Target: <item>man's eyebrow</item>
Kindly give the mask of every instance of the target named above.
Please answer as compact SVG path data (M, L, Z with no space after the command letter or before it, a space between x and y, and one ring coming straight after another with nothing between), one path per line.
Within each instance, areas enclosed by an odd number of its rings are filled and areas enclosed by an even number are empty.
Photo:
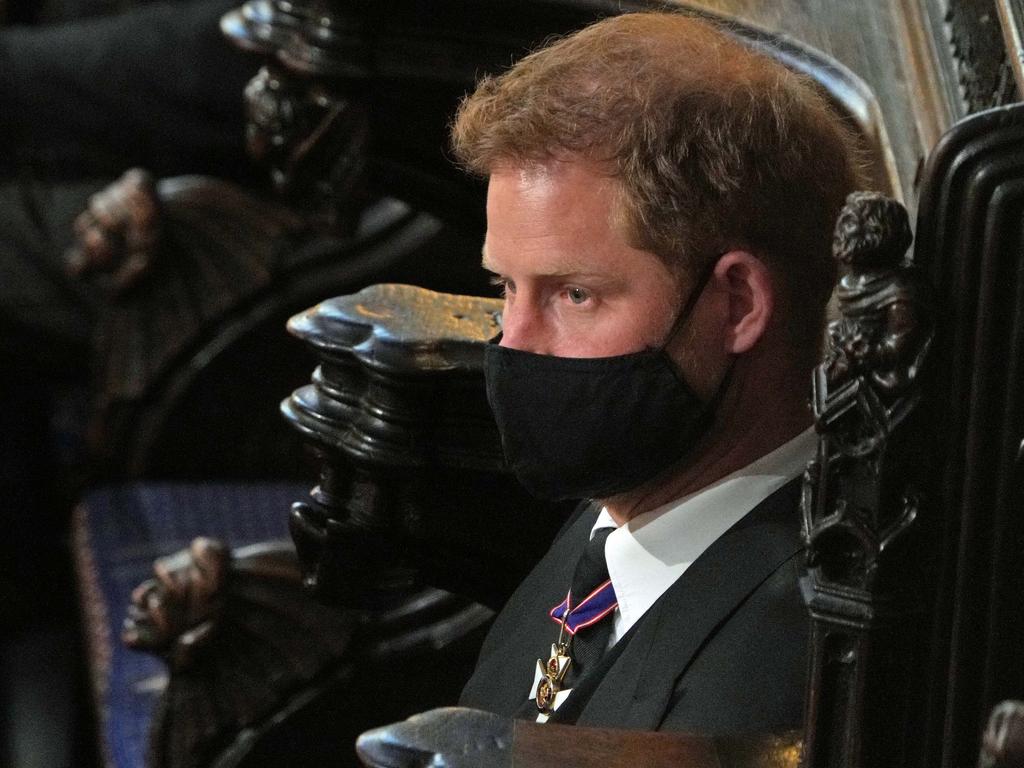
M594 280L602 282L618 282L608 278L608 276L590 271L590 265L584 262L564 264L561 268L547 272L537 273L535 277L545 279L567 279L574 278L579 279ZM500 274L500 270L496 268L490 261L486 246L481 249L482 256L481 266L484 270L496 274Z

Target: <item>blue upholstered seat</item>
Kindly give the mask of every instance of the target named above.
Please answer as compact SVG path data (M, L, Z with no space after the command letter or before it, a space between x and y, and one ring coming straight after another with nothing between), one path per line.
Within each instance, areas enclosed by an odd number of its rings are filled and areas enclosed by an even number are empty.
M193 538L200 535L221 539L233 548L262 541L288 539L287 520L291 502L304 498L309 486L281 483L218 484L192 484L144 483L102 488L87 495L74 513L73 542L89 649L89 662L105 764L119 768L137 768L144 765L148 730L159 695L167 681L163 662L152 656L126 648L120 641L121 627L133 588L151 576L154 559L186 547Z

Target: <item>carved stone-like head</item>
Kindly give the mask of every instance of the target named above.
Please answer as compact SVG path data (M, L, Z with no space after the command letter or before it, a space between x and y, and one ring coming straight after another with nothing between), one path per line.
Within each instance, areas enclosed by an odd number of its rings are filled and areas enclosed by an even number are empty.
M248 83L244 93L247 115L246 136L249 155L269 167L275 187L280 191L287 191L296 184L295 172L306 142L314 133L332 107L330 95L311 92L307 83L301 81L279 66L270 63L262 68Z
M906 211L900 203L876 192L854 192L849 195L838 217L833 240L833 254L837 261L850 268L861 269L896 267L901 263L912 241L912 236Z
M223 543L209 538L195 538L188 549L157 560L154 564L154 578L143 583L132 592L132 604L124 624L123 639L129 646L159 652L169 652L173 643L193 644L208 634L223 602L231 559L230 551Z
M350 95L353 83L367 76L367 57L357 9L320 0L251 0L223 17L220 28L235 46L263 55L266 64L245 88L248 148L251 156L269 167L275 189L294 197L315 198L314 202L338 202L347 197L348 187L355 183L366 129L361 108Z

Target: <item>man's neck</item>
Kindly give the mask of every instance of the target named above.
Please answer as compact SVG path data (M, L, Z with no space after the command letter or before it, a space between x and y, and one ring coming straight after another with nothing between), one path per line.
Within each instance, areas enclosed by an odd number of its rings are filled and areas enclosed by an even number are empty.
M744 414L737 408L730 408L724 401L710 430L679 464L633 490L601 500L616 524L621 525L640 514L697 491L746 466L779 447L808 428L813 422L806 406L802 401L773 409L755 408Z

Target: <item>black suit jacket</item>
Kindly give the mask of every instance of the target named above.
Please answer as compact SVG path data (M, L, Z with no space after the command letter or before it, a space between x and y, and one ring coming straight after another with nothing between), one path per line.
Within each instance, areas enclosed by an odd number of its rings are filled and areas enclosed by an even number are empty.
M798 507L800 484L796 479L767 498L708 548L601 661L601 668L580 682L552 720L590 726L697 731L708 733L743 733L786 730L801 727L807 666L808 617L797 583L802 562ZM476 670L464 690L460 704L510 716L520 709L528 695L538 657L547 658L558 631L547 612L563 598L573 570L599 511L592 504L567 527L501 611L483 646Z

